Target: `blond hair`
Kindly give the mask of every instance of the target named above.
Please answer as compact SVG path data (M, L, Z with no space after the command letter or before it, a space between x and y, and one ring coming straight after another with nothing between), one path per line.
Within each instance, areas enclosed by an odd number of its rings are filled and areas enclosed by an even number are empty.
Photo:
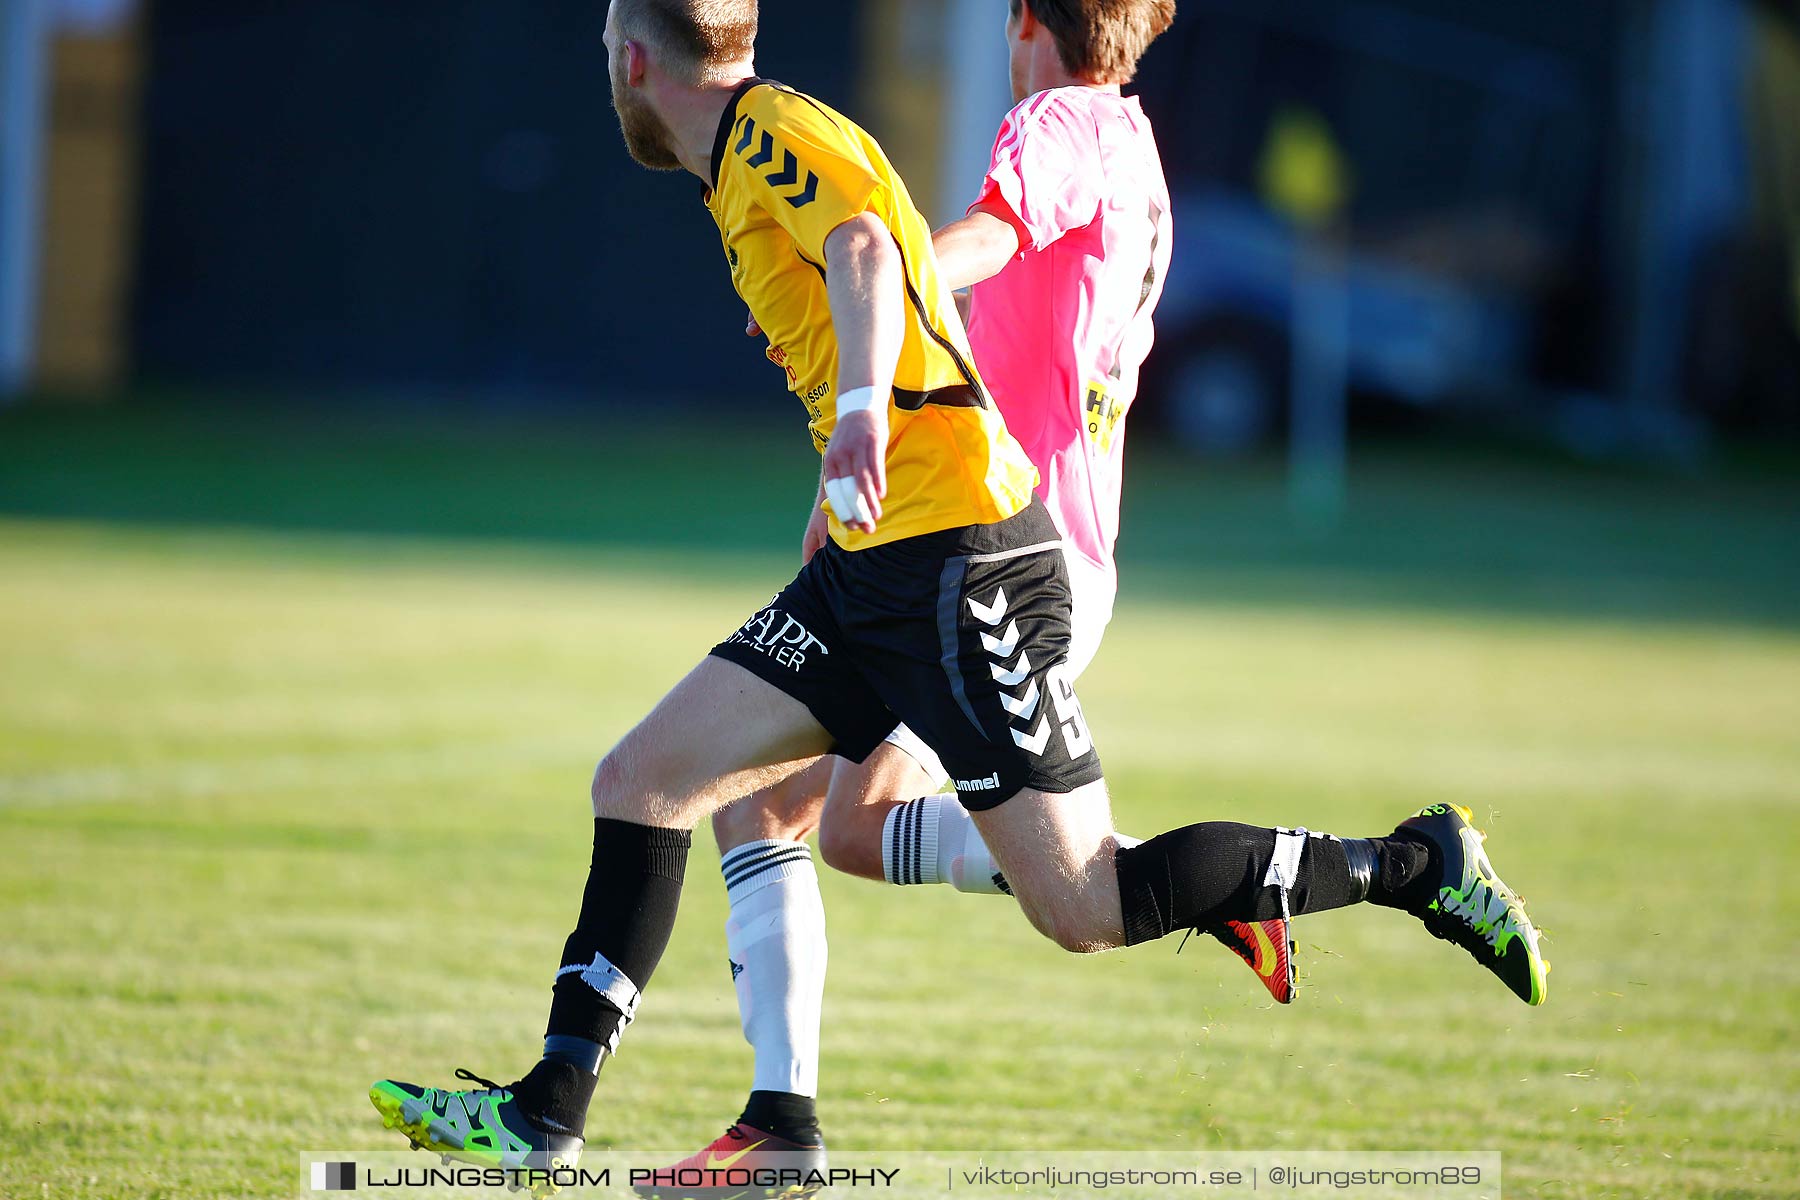
M758 25L758 0L615 0L613 12L622 36L649 46L671 71L688 74L694 83L704 83L725 67L751 59Z

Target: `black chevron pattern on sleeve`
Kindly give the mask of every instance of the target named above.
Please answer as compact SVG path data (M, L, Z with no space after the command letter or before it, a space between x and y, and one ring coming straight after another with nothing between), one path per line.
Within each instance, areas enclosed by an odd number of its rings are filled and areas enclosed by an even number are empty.
M808 170L804 189L798 194L794 196L784 197L790 205L797 209L803 208L816 200L819 183L818 175Z
M756 155L747 159L747 165L753 169L759 170L773 160L776 146L772 135L766 130L762 132L760 147Z
M769 131L759 129L754 119L746 116L742 122L741 133L733 148L751 169L760 171L774 163L779 153L780 163L778 170L764 176L770 188L779 191L802 182L801 165L792 152L779 145ZM816 201L820 182L818 174L806 169L801 190L794 194L781 196L795 209L803 208ZM753 144L758 147L753 155L747 153Z
M777 190L793 186L798 180L798 162L790 151L783 149L781 152L783 160L783 167L778 173L767 176L767 182L770 187Z

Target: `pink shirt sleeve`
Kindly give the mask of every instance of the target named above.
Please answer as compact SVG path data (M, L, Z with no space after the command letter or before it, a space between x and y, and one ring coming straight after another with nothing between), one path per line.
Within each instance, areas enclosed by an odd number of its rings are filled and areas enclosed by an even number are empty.
M1098 140L1091 115L1050 91L1028 99L1009 113L997 138L980 195L970 210L1006 208L1025 248L1041 250L1071 231L1087 226L1096 218L1103 198Z

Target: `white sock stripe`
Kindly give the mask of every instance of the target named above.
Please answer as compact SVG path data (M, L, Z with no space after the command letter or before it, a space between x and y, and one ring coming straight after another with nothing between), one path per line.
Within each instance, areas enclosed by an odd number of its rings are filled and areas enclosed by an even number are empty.
M721 861L721 870L728 886L744 872L764 863L781 860L791 857L811 857L810 847L804 843L775 842L762 844L751 854L734 853Z
M943 796L928 796L915 801L920 810L920 827L918 843L917 875L915 881L919 883L943 883L939 851Z
M940 824L943 818L944 806L951 798L935 794L902 803L889 810L884 822L881 848L884 878L894 884L917 884L940 883L946 880L940 858Z
M759 864L727 884L728 901L734 907L764 889L788 880L807 878L816 881L817 873L810 855L791 855L777 860Z
M804 849L809 846L806 842L771 838L746 842L723 853L721 859L721 871L728 873L736 866L749 859L774 850L799 848Z
M900 804L889 810L885 818L881 849L883 862L883 873L888 882L897 884L901 882L898 876L900 852L901 827L904 817L905 804Z
M923 858L923 830L926 824L923 799L903 802L890 810L885 823L883 843L883 858L884 874L889 882L902 885L924 883Z
M728 889L746 880L776 867L793 862L811 862L811 854L797 851L785 851L764 857L735 869L724 878Z
M920 800L908 801L906 877L905 881L909 884L919 884L920 830L922 819L922 806Z
M729 890L752 878L765 872L790 863L811 861L810 852L801 850L788 850L772 853L734 868L725 878L725 884Z
M909 833L910 838L909 883L918 884L923 882L922 858L923 854L923 828L925 823L924 800L920 799L910 802L911 817Z
M904 884L912 884L916 882L914 876L917 853L917 801L909 801L903 807L901 876L900 882Z
M745 901L767 889L791 882L810 881L816 889L817 883L817 873L808 860L800 860L773 865L728 889L728 902L734 909Z

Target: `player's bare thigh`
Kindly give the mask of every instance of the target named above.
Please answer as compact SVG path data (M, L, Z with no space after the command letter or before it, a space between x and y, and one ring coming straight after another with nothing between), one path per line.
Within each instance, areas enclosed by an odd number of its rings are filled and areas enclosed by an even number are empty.
M661 827L689 829L730 800L769 788L807 767L830 748L831 739L806 706L737 665L709 655L682 680L600 761L591 790L594 815Z
M1122 907L1114 859L1117 849L1134 842L1115 833L1104 781L1096 781L1064 794L1025 789L997 806L974 814L975 825L1033 927L1063 948L1084 953L1116 948L1124 943Z

